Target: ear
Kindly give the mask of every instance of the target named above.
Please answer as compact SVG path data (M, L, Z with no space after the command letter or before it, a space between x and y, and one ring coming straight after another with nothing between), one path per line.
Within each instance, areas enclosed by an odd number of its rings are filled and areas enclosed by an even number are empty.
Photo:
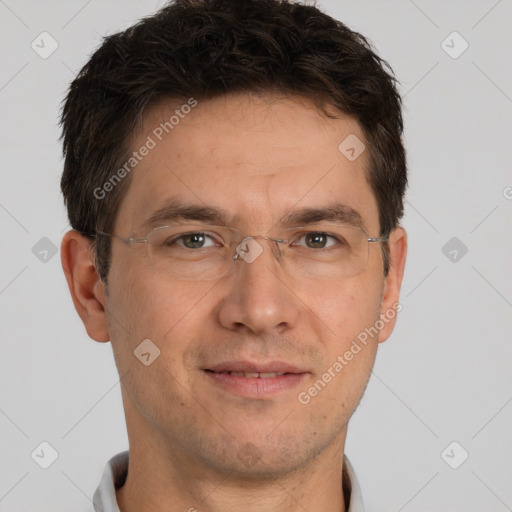
M82 235L77 230L71 230L64 235L61 245L61 259L62 265L75 308L83 322L89 337L99 342L105 342L110 340L105 307L105 284L101 281L94 262L93 243L90 239Z
M407 233L402 227L398 227L390 234L388 243L390 259L390 265L389 272L385 279L382 298L380 314L383 326L379 333L378 341L383 342L390 336L395 326L397 314L402 308L399 302L399 298L406 260L407 248Z

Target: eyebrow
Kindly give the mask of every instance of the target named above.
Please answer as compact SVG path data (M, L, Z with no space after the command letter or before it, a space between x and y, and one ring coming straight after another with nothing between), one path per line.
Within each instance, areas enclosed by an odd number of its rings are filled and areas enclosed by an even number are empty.
M321 208L309 207L303 208L287 213L280 219L279 223L285 226L304 225L326 221L338 224L343 224L366 229L365 223L361 215L358 211L347 205L340 203L333 203Z
M158 226L165 222L186 221L195 221L217 225L229 226L230 217L225 211L214 207L209 207L205 205L185 204L176 199L171 199L162 207L157 210L147 219L142 223L141 228L150 228Z
M176 199L171 199L163 206L150 215L141 225L141 229L150 229L168 223L179 221L195 221L207 224L229 226L232 222L233 216L223 209L204 205L186 204ZM362 216L358 211L347 205L340 203L331 203L324 207L304 207L289 212L282 216L276 224L284 227L301 226L322 222L329 222L362 228L366 231L366 226Z

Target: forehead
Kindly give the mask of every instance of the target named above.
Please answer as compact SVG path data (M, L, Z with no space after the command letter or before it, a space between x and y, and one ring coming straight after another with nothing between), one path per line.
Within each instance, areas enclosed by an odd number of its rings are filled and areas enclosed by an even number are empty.
M369 229L378 229L377 204L366 178L367 152L363 151L356 159L347 157L345 140L358 152L363 148L364 136L358 121L345 115L333 120L317 110L312 100L300 97L287 97L268 94L262 95L236 94L200 102L193 100L181 102L167 100L154 105L145 112L141 130L131 144L139 159L133 171L130 185L121 205L116 224L118 231L124 234L141 229L145 220L170 201L216 208L225 212L231 223L243 228L245 223L265 229L296 208L319 208L332 203L344 204L361 215Z

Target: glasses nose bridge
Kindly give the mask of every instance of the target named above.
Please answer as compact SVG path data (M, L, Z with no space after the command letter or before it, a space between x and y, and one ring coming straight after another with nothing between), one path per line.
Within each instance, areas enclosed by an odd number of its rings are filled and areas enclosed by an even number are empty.
M257 250L257 248L249 246L251 240L257 241L257 239L271 241L274 257L278 260L280 260L282 253L279 244L284 243L288 243L288 240L262 235L252 235L244 237L240 242L238 242L235 247L235 253L233 256L234 261L242 259L251 264L263 251L263 249Z

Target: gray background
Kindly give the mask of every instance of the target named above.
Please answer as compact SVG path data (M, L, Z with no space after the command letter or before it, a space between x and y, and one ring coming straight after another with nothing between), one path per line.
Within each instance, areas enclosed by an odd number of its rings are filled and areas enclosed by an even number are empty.
M320 7L369 37L394 68L403 88L410 179L404 223L409 235L410 247L401 301L403 308L393 337L381 346L372 380L350 426L346 451L358 474L368 511L512 511L512 416L511 327L512 291L510 216L512 208L511 142L512 108L511 34L512 4L511 0L445 1L422 0L370 1L322 0ZM0 57L1 149L0 220L2 229L0 291L2 313L0 375L2 394L0 406L0 511L92 511L91 499L107 459L128 447L118 380L110 345L90 341L71 303L56 249L68 225L59 189L61 166L58 120L59 105L70 82L103 37L158 9L164 2L0 0ZM30 456L46 440L58 453L58 459L45 471ZM58 42L58 49L45 60L30 47L45 30ZM45 52L52 47L49 39L44 40ZM462 460L466 450L470 457L455 470ZM454 440L459 444L443 452Z

